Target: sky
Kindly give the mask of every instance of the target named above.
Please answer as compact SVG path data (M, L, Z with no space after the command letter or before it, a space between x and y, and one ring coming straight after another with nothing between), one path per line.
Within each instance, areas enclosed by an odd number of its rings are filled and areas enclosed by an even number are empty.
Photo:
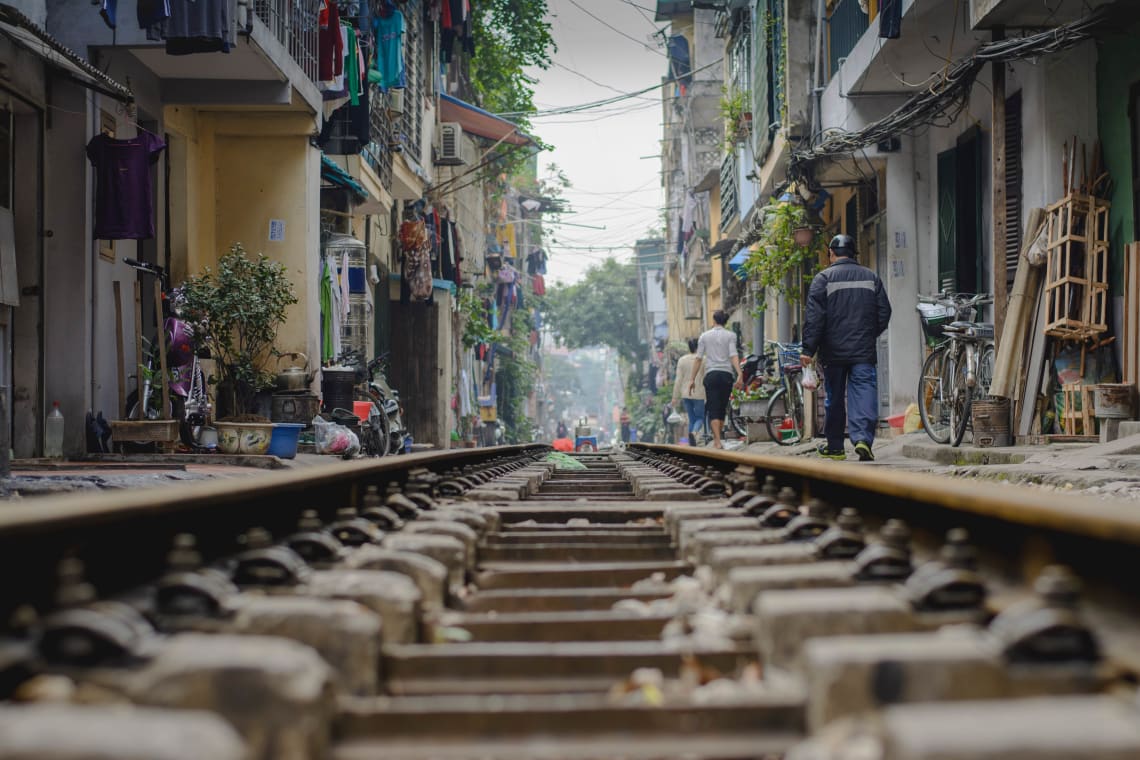
M549 245L548 282L571 283L580 279L588 267L613 254L618 260L632 260L632 242L661 226L660 215L664 195L660 180L661 90L653 90L643 96L573 114L535 115L531 120L534 133L554 149L539 155L540 178L548 164L557 164L573 185L562 193L573 212L560 217L566 225L551 225L556 242ZM668 69L663 37L656 33L667 25L653 22L655 0L547 0L557 52L552 56L554 63L548 70L532 69L527 72L537 79L534 100L538 111L586 104L660 84Z

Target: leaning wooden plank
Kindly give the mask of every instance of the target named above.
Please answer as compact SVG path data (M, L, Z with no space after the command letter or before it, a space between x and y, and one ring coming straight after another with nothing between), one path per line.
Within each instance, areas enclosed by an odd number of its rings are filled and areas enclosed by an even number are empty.
M1025 256L1038 236L1044 216L1044 209L1035 208L1030 211L1027 222L1025 241L1018 259L1018 263L995 359L994 374L989 393L995 397L1012 398L1015 393L1017 373L1028 327L1042 274L1042 266L1034 264Z
M1123 283L1124 287L1122 317L1122 373L1124 382L1134 384L1140 381L1140 242L1134 242L1125 246L1123 266Z
M1018 435L1028 435L1031 431L1036 406L1035 402L1041 391L1045 361L1045 356L1048 340L1043 331L1043 327L1047 319L1044 299L1040 299L1032 331L1032 338L1027 365L1025 389L1021 396L1022 402L1018 422Z

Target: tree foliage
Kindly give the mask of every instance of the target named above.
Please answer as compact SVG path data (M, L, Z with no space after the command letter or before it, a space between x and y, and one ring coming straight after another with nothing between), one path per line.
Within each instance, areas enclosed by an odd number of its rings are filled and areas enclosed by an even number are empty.
M547 20L547 0L486 0L479 3L473 12L474 37L478 42L470 67L471 79L484 108L494 113L528 113L534 110L533 96L535 80L525 74L524 69L531 66L546 69L551 66L551 54L557 49L551 33L551 25ZM524 128L530 126L525 117L515 119Z
M267 366L279 328L284 323L288 307L298 302L294 289L283 265L259 253L256 258L250 258L240 243L234 243L229 252L219 257L216 269L204 268L203 272L189 277L178 291L178 305L184 318L192 326L195 342L208 350L217 363L221 381L230 384L238 414L249 412L253 406L253 397L258 390L272 387L276 376Z
M590 267L581 281L571 285L558 284L547 291L546 306L546 321L559 341L572 349L606 344L628 360L640 359L645 347L638 334L638 297L636 285L636 265L623 264L610 257L598 265Z

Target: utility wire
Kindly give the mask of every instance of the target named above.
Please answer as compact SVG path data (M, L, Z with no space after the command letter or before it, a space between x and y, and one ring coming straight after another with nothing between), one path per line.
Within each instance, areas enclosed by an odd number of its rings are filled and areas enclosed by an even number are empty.
M660 83L642 89L601 100L544 111L510 112L502 112L494 115L505 118L523 116L533 118L544 115L559 115L587 110L605 106L633 98L678 82L685 77L689 77L695 74L723 63L723 57L693 70L682 77L665 79Z
M635 38L610 24L584 7L575 0L569 0L572 4L584 13L619 35L640 45L647 50L654 53L662 56L668 58L667 54L641 40Z

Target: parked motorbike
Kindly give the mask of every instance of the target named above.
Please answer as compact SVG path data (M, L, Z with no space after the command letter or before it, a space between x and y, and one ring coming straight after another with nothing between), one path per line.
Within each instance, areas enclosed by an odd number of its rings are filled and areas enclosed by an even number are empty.
M390 386L387 380L385 370L388 354L384 353L367 363L367 391L369 398L373 403L373 408L370 414L370 425L374 414L380 418L382 412L387 424L378 419L380 430L379 440L388 442L386 450L377 452L378 457L387 454L398 454L404 451L408 432L402 419L402 410L398 391ZM383 427L387 427L387 435L383 433Z
M176 312L177 290L170 290L167 270L158 265L125 258L124 263L141 272L159 279L162 292L162 303L155 308L162 308L166 351L167 380L170 396L170 406L163 411L160 386L157 380L161 365L158 354L159 346L156 338L149 340L143 363L137 370L137 388L126 397L127 419L176 419L179 423L180 438L183 444L193 447L201 445L201 435L211 409L207 393L205 375L199 363L199 352L193 341L193 331L189 324L178 317Z
M365 454L376 456L402 453L408 434L402 419L402 410L399 400L399 393L387 383L385 367L389 355L385 353L365 363L359 351L346 350L338 359L338 364L356 368L357 383L355 394L356 400L372 402L368 419L361 422L361 445Z

